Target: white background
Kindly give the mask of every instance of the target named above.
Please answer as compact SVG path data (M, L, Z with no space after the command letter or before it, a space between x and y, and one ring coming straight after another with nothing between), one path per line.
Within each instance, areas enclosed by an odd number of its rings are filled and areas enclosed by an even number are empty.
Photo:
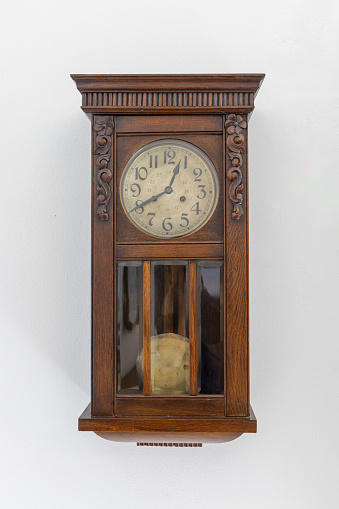
M164 1L10 0L1 6L1 201L1 447L0 504L3 509L142 508L335 509L339 506L338 487L338 259L339 255L338 78L338 3L334 0L322 0ZM81 98L68 74L73 73L237 73L266 72L267 76L256 99L256 109L250 122L250 251L251 401L258 419L258 435L245 435L230 444L204 445L202 449L137 448L135 444L122 444L105 441L92 433L77 433L77 418L89 401L90 383L90 123L80 109Z

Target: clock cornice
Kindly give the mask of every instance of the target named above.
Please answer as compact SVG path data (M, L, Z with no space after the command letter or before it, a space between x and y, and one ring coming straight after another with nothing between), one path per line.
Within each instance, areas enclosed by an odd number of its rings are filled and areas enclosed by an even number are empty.
M150 114L155 113L231 113L235 111L239 113L250 113L254 108L254 99L265 76L264 74L221 74L167 75L163 74L155 75L85 74L72 74L71 76L82 96L82 109L87 113L98 114L121 113L125 114L146 113Z

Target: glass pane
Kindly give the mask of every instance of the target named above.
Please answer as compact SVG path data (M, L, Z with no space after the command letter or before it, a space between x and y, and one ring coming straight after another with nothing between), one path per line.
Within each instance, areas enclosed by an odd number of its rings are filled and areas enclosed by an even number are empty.
M118 262L118 274L117 289L118 301L117 311L118 325L117 329L118 367L118 392L138 393L142 391L142 374L138 376L138 371L142 370L142 365L139 367L140 359L139 355L142 351L142 262Z
M151 267L151 374L152 394L184 394L189 392L189 360L190 352L188 336L188 295L188 262L152 262Z
M203 261L197 263L197 339L198 343L197 347L198 355L198 391L202 394L222 394L224 389L223 376L224 371L223 360L224 356L223 335L223 262L215 261Z

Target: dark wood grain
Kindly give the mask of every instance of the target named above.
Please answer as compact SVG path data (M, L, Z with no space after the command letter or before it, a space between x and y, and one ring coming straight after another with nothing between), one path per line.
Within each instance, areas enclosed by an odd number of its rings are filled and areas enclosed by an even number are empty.
M117 134L136 133L181 133L204 132L217 132L221 134L223 130L222 116L214 115L197 115L192 117L192 115L168 116L161 115L143 116L138 115L126 116L122 115L117 118L117 123L116 128Z
M151 245L150 244L130 245L117 244L116 249L117 259L137 259L143 259L147 258L152 259L164 259L164 253L166 253L166 259L223 259L223 243L204 243L186 244L182 243L178 244L173 243L169 244L156 243Z
M242 207L240 212L235 215L234 202L228 199L225 205L226 213L226 317L227 342L226 355L226 416L248 416L250 411L249 400L248 329L248 258L247 251L248 247L247 214L243 215L243 208L247 213L247 205L242 194ZM229 174L232 170L232 159L229 155L229 149L226 142L226 173ZM246 129L243 129L242 156L245 161L247 149ZM242 162L242 190L246 185L247 168ZM232 181L228 179L226 185L226 195L230 196L230 188ZM229 136L226 121L225 136Z
M145 396L151 395L151 346L150 342L151 332L150 322L151 304L151 278L150 261L144 261L143 266L143 344L144 366L144 370L143 377L144 383L143 392Z
M187 114L216 113L222 114L226 111L251 112L254 107L254 98L264 78L264 74L212 75L71 75L82 95L82 109L88 113L117 113L132 114L136 112L147 113Z
M95 128L96 121L94 118L92 134L92 177L93 181L92 192L92 323L92 409L93 415L108 416L113 415L113 340L114 278L113 262L114 256L114 245L112 221L103 221L100 215L105 214L112 219L113 213L113 203L112 199L105 202L105 210L98 211L97 175L98 171L96 148L97 148L97 132ZM112 132L106 135L110 138L110 147L106 170L112 175L113 170L112 166L113 162L112 152L113 148L113 141ZM107 120L107 116L105 121L113 126L113 119Z
M143 90L147 91L151 88L163 92L170 89L184 91L192 91L208 89L229 90L234 92L239 91L250 91L256 94L266 74L247 73L249 74L71 74L72 79L76 82L78 90L81 92L95 90L103 90L107 91L114 90Z
M117 397L116 415L123 416L188 416L224 416L225 407L224 398L221 396L199 396L192 398L185 396L154 396L147 398L137 396L121 397Z
M168 447L202 447L202 444L200 443L155 443L141 442L137 442L137 446L150 446L155 447L153 446Z
M190 442L195 441L204 443L209 442L221 442L229 440L229 436L236 435L240 436L243 433L256 433L257 429L257 423L256 418L252 410L250 416L241 418L213 417L157 417L153 416L149 417L105 417L107 418L92 417L89 405L80 417L78 426L80 431L92 431L100 433L111 433L116 436L119 441L123 440L132 441L167 441L180 442L178 441Z
M190 261L189 264L189 329L190 351L190 395L193 396L197 395L197 270L195 261Z
M205 431L197 432L186 432L183 430L179 430L175 432L169 432L165 431L161 432L147 431L149 432L142 431L130 432L116 431L112 432L106 431L94 431L96 435L106 440L118 442L145 442L154 444L163 442L175 444L189 444L216 443L224 443L232 441L240 437L245 431L237 433L235 432L217 432L213 433Z
M79 429L94 431L121 441L139 441L145 443L195 443L228 441L246 432L256 432L256 420L249 403L248 306L248 171L247 126L249 117L254 107L254 99L264 77L260 74L214 75L72 75L82 96L83 110L92 117L92 404L79 419ZM166 241L146 235L133 225L124 212L120 201L119 190L122 173L128 161L136 150L150 142L169 138L182 140L196 145L212 160L218 175L221 192L215 212L206 225L192 235ZM189 261L189 280L190 394L177 396L151 396L150 312L151 308L151 260L178 260ZM134 388L117 393L117 373L119 368L116 353L116 264L118 260L143 260L143 317L144 395ZM224 260L223 294L219 303L224 311L220 326L223 337L220 345L225 347L220 376L224 376L225 395L197 395L197 294L196 263L200 260ZM173 272L167 275L167 294L161 305L170 309L185 308L185 295L174 297L175 289L181 285L178 278ZM177 320L168 313L166 328L171 329ZM180 333L186 331L186 319L180 325Z

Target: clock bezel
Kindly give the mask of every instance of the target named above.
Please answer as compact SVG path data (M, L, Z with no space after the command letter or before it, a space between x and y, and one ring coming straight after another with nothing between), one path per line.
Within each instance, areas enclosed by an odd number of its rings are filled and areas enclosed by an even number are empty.
M186 141L204 152L212 162L217 173L220 187L219 199L215 210L209 221L201 228L188 236L171 238L166 239L166 244L192 244L204 242L222 243L224 239L224 229L225 199L223 190L225 186L225 174L223 164L222 131L189 133L186 128L177 133L172 130L167 132L151 133L143 131L143 123L134 116L136 122L140 123L140 132L134 133L117 132L116 141L116 147L117 157L115 177L116 181L115 222L116 245L145 245L163 243L163 239L149 235L134 225L127 216L121 202L120 195L120 185L123 172L130 158L142 147L154 141L161 141L166 139Z
M126 215L133 225L146 235L163 240L177 239L190 236L197 232L209 222L213 215L218 204L220 196L220 184L217 171L212 161L205 152L193 143L181 139L169 138L155 140L142 146L135 152L132 155L125 166L121 176L119 191L121 204ZM213 203L208 212L201 222L190 230L190 228L184 228L182 232L176 235L160 234L155 233L150 230L142 228L129 212L126 207L124 199L124 192L125 180L135 161L145 152L159 146L167 146L165 145L177 146L193 152L196 156L200 158L207 168L211 177L214 194Z

